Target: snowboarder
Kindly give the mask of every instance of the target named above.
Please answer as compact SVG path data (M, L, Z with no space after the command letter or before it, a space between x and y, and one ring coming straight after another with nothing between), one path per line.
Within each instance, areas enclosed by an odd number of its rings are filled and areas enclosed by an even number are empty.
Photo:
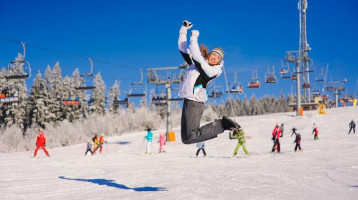
M296 143L295 149L294 149L296 153L297 149L299 149L299 151L302 151L301 147L300 143L301 145L301 136L299 132L297 132L295 133L296 137L294 143Z
M213 49L209 54L208 49L203 46L199 47L198 43L199 31L195 30L191 31L189 50L187 47L187 31L194 25L190 22L185 20L182 25L179 32L178 46L181 54L186 62L190 66L180 86L179 96L184 98L181 122L181 136L183 144L190 144L208 140L217 137L217 135L224 132L224 130L229 130L240 127L237 123L225 116L221 119L218 119L213 122L200 127L200 123L204 110L205 105L203 104L207 101L208 95L206 89L207 84L213 79L219 77L222 72L224 52L221 48L217 47Z
M245 134L241 127L237 129L234 129L231 136L231 133L230 135L230 139L238 139L238 143L234 151L233 156L237 156L236 155L240 147L242 146L244 152L247 157L249 154L248 150L246 149Z
M353 133L355 134L355 127L356 125L354 121L352 120L349 124L349 129L350 127L348 135L349 134L350 134L353 129Z
M34 154L34 156L35 158L40 147L41 148L42 148L46 155L49 157L49 154L45 147L46 145L46 138L44 133L42 129L43 128L39 128L39 133L36 140L36 148Z
M198 142L196 146L198 148L196 154L196 156L197 158L200 152L200 150L202 150L204 155L204 157L206 157L205 146L205 142Z
M291 137L295 134L297 129L294 127L291 129L292 131Z
M147 139L146 146L146 150L145 154L150 155L151 153L151 146L153 137L153 133L151 132L151 128L147 128L147 135L145 137L146 141Z
M313 127L312 135L313 133L314 135L314 140L319 140L318 135L318 131L317 126L314 122Z
M165 134L160 134L159 141L158 140L159 146L159 153L165 153L166 152L164 148L164 145L166 145L166 141Z
M279 127L279 123L278 125L277 123L272 133L272 139L274 143L272 150L272 152L275 152L276 149L279 154L280 152L280 142L279 142L281 131Z
M91 154L92 155L93 155L92 148L92 144L88 139L87 142L87 148L85 153L85 157L89 151Z

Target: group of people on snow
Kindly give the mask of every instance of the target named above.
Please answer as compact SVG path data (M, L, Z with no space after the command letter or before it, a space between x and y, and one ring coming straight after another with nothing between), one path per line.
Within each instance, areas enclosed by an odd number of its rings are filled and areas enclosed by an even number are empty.
M95 134L93 138L92 137L92 142L88 140L87 141L87 146L86 150L85 155L87 155L89 151L92 154L90 155L94 155L98 149L101 154L103 149L103 144L108 142L104 140L104 135L102 134L101 133L99 138L98 139L98 134ZM93 145L92 147L92 143L93 141Z
M153 131L152 133L151 128L147 128L147 134L144 138L146 141L146 150L145 154L148 155L152 154L151 153L151 148L153 140ZM159 137L159 141L156 143L159 143L159 153L166 153L165 148L164 150L164 145L166 145L166 137L164 133L161 133Z

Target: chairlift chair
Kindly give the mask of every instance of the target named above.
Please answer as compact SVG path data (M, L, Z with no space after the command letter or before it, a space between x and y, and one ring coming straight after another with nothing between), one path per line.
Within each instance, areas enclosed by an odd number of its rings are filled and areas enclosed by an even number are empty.
M265 83L272 84L273 84L277 83L276 74L275 76L274 65L273 67L273 71L271 72L270 72L268 67L268 70L265 76Z
M143 71L144 70L140 69L139 70L141 74L141 78L140 82L134 82L129 86L129 90L127 96L128 97L145 97L146 95L146 87L143 83Z
M248 88L260 88L260 84L261 85L257 75L257 70L253 70L253 75L248 84Z
M239 94L243 94L244 90L243 92L243 86L241 82L237 82L237 72L235 72L234 75L234 82L232 82L228 84L229 88L227 88L226 93Z
M31 75L31 69L30 64L29 62L25 60L26 52L25 42L21 42L20 44L21 44L23 48L23 52L22 56L19 55L15 60L10 62L8 66L7 76L6 74L5 77L7 80L18 79L28 79Z
M291 77L289 73L290 72L290 68L288 63L284 63L284 61L281 61L280 77L282 79L290 79Z
M12 90L8 87L6 87L1 91L0 96L0 103L7 104L16 103L20 102L19 95L18 97L19 91L18 87L17 90L12 92L9 90Z
M316 81L319 82L324 82L325 81L325 77L324 72L322 67L321 69L321 73L320 74L316 76Z
M88 58L88 59L90 63L90 72L85 74L80 74L81 77L83 77L83 82L82 80L81 86L74 88L77 90L91 90L95 89L95 86L91 85L87 85L85 84L86 80L86 78L88 78L92 80L93 82L93 73L92 75L93 69L93 63L92 58Z
M312 91L312 96L316 97L320 96L320 90L318 88L314 88Z

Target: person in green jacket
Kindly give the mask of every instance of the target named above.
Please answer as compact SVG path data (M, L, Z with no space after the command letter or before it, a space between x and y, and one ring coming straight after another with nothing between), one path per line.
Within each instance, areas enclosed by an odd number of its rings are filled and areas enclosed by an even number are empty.
M245 153L245 155L249 155L249 153L247 149L246 150L245 141L245 134L242 128L241 127L238 129L234 129L232 133L231 135L230 133L230 139L238 139L238 143L234 151L233 156L237 156L236 155L240 147L242 146L243 150Z

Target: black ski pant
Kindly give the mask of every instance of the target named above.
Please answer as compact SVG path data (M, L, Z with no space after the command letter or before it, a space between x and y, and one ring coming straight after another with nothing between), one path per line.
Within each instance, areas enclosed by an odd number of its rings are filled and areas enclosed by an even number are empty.
M297 149L301 150L301 148L300 144L296 143L295 149L293 150L297 151Z
M188 99L184 99L181 121L181 139L184 144L189 144L196 143L212 139L217 137L217 135L224 132L224 128L222 126L221 119L217 119L213 122L200 127L200 123L205 107L204 103L194 101Z
M196 153L196 157L197 155L198 157L200 150L202 150L204 155L205 157L206 155L205 149L199 149L198 149Z
M90 153L93 154L92 150L89 148L88 147L85 153L86 156L88 152L92 152Z
M319 138L318 139L318 134L314 134L314 140L318 140Z
M353 129L353 131L354 135L355 133L355 127L350 127L349 133L347 134L350 134Z
M280 143L278 139L276 139L273 146L272 151L273 152L275 151L275 147L277 144L277 152L280 152Z

